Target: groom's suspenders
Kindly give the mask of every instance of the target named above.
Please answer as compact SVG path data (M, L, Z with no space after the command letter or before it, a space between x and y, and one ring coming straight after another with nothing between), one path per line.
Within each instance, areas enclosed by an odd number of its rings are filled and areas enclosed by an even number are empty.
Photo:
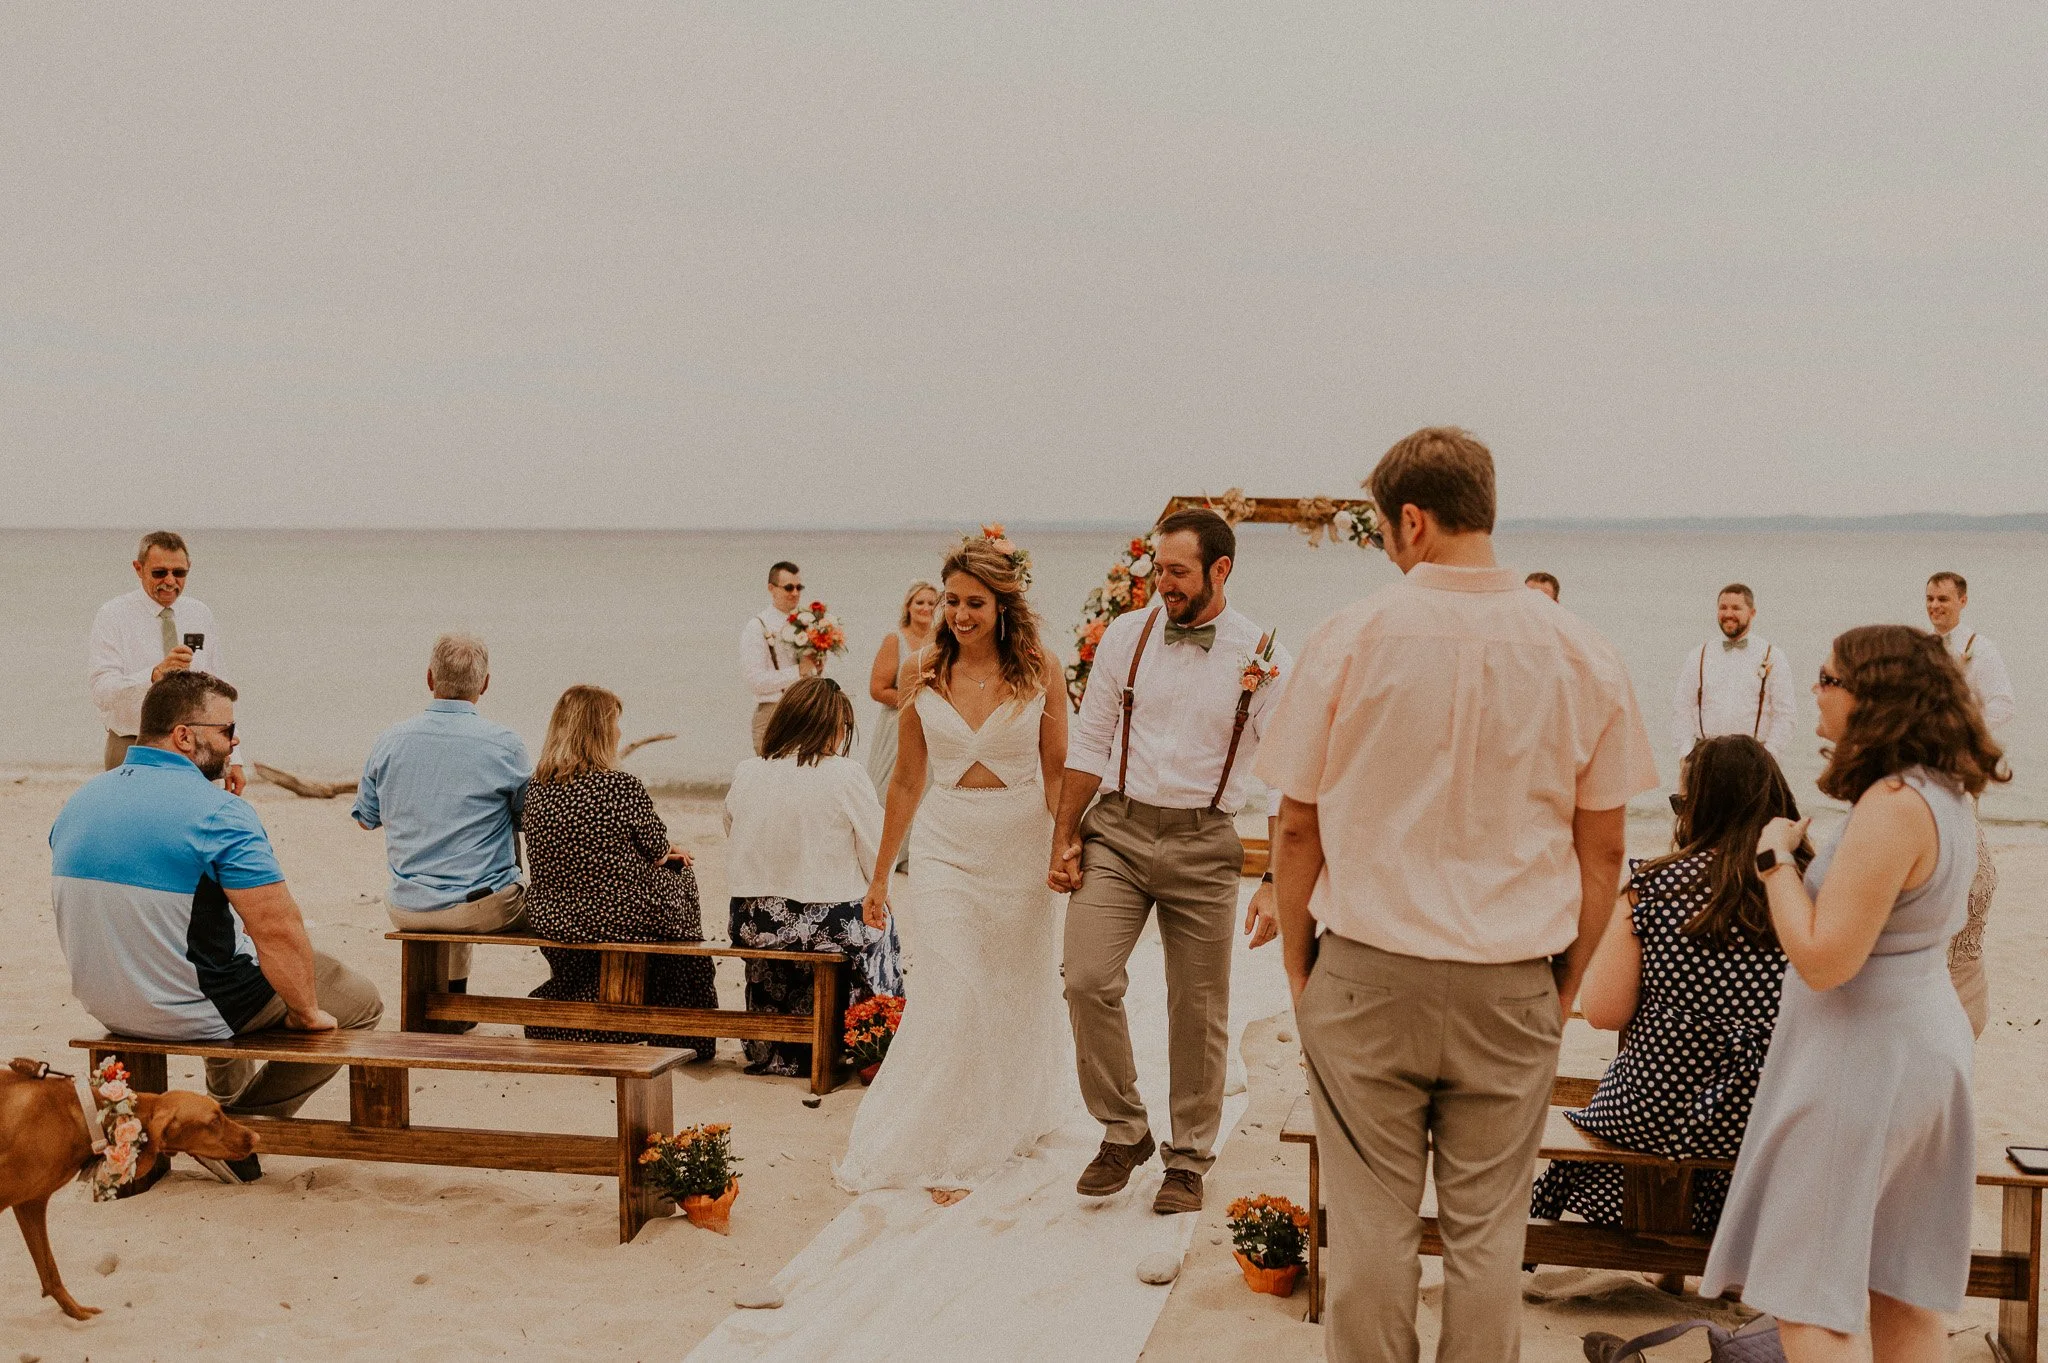
M1155 605L1148 616L1134 651L1126 684L1121 693L1121 728L1122 746L1119 763L1118 792L1125 791L1131 740L1132 716L1135 699L1134 687L1140 662L1157 621L1161 608Z
M1232 773L1241 738L1248 721L1249 710L1254 694L1252 690L1242 688L1235 713L1233 731L1217 787L1208 808L1212 811L1220 811L1220 803ZM1253 656L1264 652L1271 634L1261 638Z

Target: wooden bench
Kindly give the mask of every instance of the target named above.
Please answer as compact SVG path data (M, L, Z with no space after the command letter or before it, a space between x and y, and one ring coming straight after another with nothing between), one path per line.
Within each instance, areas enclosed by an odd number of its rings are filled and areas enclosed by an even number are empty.
M161 1092L167 1088L167 1056L332 1064L348 1068L350 1118L346 1122L299 1118L237 1117L258 1134L262 1153L615 1177L618 1181L620 1241L630 1242L647 1220L668 1215L668 1203L649 1181L637 1159L651 1134L672 1129L672 1071L690 1056L690 1051L642 1046L460 1037L371 1030L312 1032L271 1031L216 1042L143 1040L112 1034L70 1042L90 1052L95 1068L109 1054L121 1059L138 1091ZM605 1136L414 1126L410 1119L411 1070L426 1069L611 1078L616 1082L616 1136Z
M1579 1222L1531 1223L1527 1229L1524 1254L1527 1263L1698 1276L1703 1273L1711 1240L1692 1232L1692 1179L1701 1170L1732 1169L1733 1160L1675 1160L1628 1150L1577 1129L1557 1109L1549 1113L1539 1159L1615 1163L1624 1167L1623 1228L1609 1229ZM2001 1248L1973 1252L1967 1295L1999 1301L1998 1324L1989 1337L1994 1354L2006 1363L2038 1363L2043 1259L2042 1209L2048 1176L2028 1175L2003 1160L1979 1173L1976 1184L2003 1190ZM1321 1251L1328 1242L1320 1182L1319 1155L1311 1099L1304 1094L1291 1109L1279 1139L1308 1146L1309 1216L1308 1253L1309 1321L1320 1320L1323 1298ZM1550 1097L1554 1109L1583 1107L1593 1097L1594 1080L1559 1076ZM1439 1256L1443 1250L1435 1217L1422 1218L1422 1254Z
M688 942L642 943L561 943L528 934L446 934L394 931L385 936L401 944L401 1030L408 1032L450 1032L461 1022L482 1022L679 1036L703 1036L808 1044L812 1047L811 1092L830 1093L844 1075L837 1061L843 1037L844 1009L840 984L846 956L830 952L799 952L727 947ZM809 1016L726 1009L695 1009L647 1005L645 991L648 957L658 955L792 962L812 972L812 1012ZM594 1003L448 992L447 945L452 943L591 951L599 954L599 999Z

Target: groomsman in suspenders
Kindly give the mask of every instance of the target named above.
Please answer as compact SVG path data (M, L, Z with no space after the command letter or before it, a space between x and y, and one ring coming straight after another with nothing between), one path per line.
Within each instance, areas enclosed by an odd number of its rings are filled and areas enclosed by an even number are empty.
M1243 854L1233 816L1254 784L1252 766L1265 716L1279 696L1292 661L1265 630L1229 606L1224 593L1236 550L1234 531L1214 512L1192 509L1168 516L1157 528L1157 602L1116 619L1103 636L1071 740L1055 829L1049 884L1070 894L1064 942L1064 978L1083 1097L1106 1137L1076 1186L1080 1195L1100 1197L1119 1192L1155 1149L1154 1132L1140 1096L1124 1005L1127 962L1151 911L1158 910L1168 992L1171 1136L1163 1151L1166 1172L1152 1206L1160 1214L1198 1211L1218 1134L1225 1081L1232 946ZM1254 895L1244 926L1258 946L1278 933L1269 875Z
M1693 650L1679 674L1673 702L1673 738L1681 764L1702 739L1729 733L1749 734L1760 741L1775 757L1781 757L1794 732L1796 699L1792 668L1783 651L1751 631L1756 611L1753 591L1739 582L1723 587L1717 598L1717 622L1722 636Z
M768 720L787 689L800 678L822 672L822 662L815 658L797 659L790 648L778 642L779 633L802 600L803 586L798 565L782 560L773 565L767 578L770 605L743 625L739 639L740 668L755 702L751 728L754 755L760 756Z

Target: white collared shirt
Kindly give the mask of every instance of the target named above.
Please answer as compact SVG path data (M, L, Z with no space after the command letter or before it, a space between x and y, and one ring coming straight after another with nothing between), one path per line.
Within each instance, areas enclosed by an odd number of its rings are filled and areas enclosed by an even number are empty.
M792 650L777 641L779 633L788 623L788 614L770 606L748 620L741 630L739 640L739 657L742 674L757 705L779 702L784 693L801 675Z
M151 684L151 672L164 658L159 604L139 588L106 602L96 614L90 634L88 679L91 697L107 730L123 737L139 733L142 702ZM221 638L212 613L205 604L186 593L173 604L174 637L181 644L187 634L204 634L204 645L196 649L189 669L231 680L224 668ZM230 762L254 770L244 747L236 750Z
M1207 808L1215 794L1230 744L1244 667L1263 635L1258 625L1228 606L1212 621L1218 633L1208 652L1191 642L1167 645L1164 607L1140 661L1131 722L1131 749L1125 793L1136 801L1164 808ZM1099 643L1089 683L1071 734L1066 767L1100 777L1105 790L1115 789L1122 747L1121 693L1129 676L1132 655L1152 606L1124 613L1110 625ZM1277 646L1273 655L1281 676L1255 694L1219 808L1235 813L1259 784L1252 771L1265 718L1281 695L1293 668L1291 654Z
M1678 677L1673 700L1672 740L1681 760L1702 738L1734 733L1753 735L1775 756L1781 756L1793 736L1796 713L1796 690L1792 667L1784 651L1753 632L1732 643L1724 638L1712 640L1689 653Z
M1943 636L1948 652L1962 664L1988 728L1995 731L2011 720L2016 712L2016 699L2008 669L1996 644L1959 626Z

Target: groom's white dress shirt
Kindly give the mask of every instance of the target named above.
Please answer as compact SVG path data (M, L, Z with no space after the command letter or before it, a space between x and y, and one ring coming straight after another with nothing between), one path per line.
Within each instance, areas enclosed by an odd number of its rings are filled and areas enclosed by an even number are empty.
M1987 726L1995 731L2011 720L2016 711L2016 699L2008 669L1996 644L1959 625L1943 637L1949 652L1962 663L1965 674L1975 694Z
M788 614L770 606L748 620L741 630L739 640L739 655L742 674L756 703L771 704L778 702L786 691L801 675L793 651L777 642L778 633L788 624Z
M1793 736L1796 713L1796 685L1792 667L1783 649L1752 633L1735 642L1719 637L1692 651L1680 671L1674 693L1672 735L1679 758L1684 759L1702 738L1734 733L1753 735L1775 756L1781 756Z
M1138 802L1165 808L1206 808L1214 795L1230 743L1244 665L1264 633L1248 617L1228 606L1213 620L1217 637L1207 652L1191 641L1168 645L1164 609L1140 660L1131 728L1131 749L1125 793ZM1104 790L1115 789L1122 742L1121 692L1130 674L1130 661L1152 606L1126 612L1111 624L1100 641L1083 702L1071 733L1066 767L1100 777ZM1260 785L1252 771L1263 726L1291 675L1294 660L1284 648L1275 647L1274 658L1281 675L1254 695L1220 808L1233 814Z
M150 686L152 670L165 658L160 613L164 608L139 588L106 602L97 613L90 633L88 678L91 697L108 732L132 737L139 732L142 702ZM171 607L175 640L182 645L186 633L204 634L205 645L195 651L189 670L204 672L232 681L224 669L221 637L212 612L203 602L184 594ZM231 763L253 770L245 744L235 750Z

